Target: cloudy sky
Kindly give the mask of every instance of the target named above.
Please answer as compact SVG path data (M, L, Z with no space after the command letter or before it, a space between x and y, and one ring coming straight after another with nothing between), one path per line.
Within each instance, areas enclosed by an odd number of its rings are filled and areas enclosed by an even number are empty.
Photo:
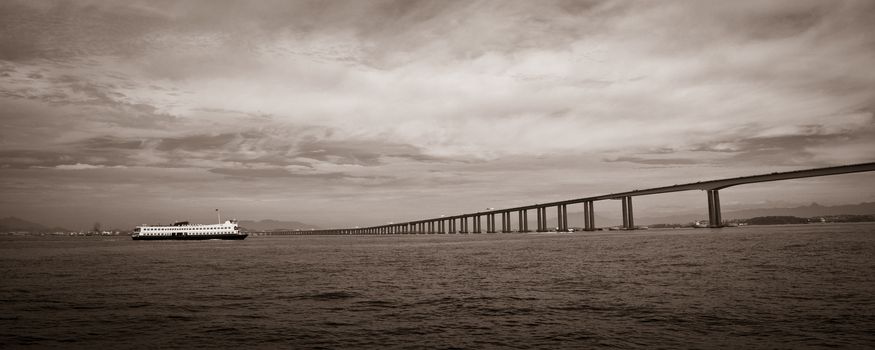
M873 161L875 156L875 1L252 1L6 1L0 2L0 216L16 216L50 225L87 228L95 221L119 227L184 219L213 221L214 207L235 218L297 220L322 226L369 225L716 178ZM725 208L875 201L872 173L730 188L722 192ZM636 202L636 215L702 210L706 205L704 193L653 196Z

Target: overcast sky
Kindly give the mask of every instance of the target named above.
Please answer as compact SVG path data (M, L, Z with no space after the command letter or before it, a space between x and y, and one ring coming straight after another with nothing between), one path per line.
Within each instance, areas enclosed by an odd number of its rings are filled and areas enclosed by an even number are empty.
M211 223L215 208L240 219L296 220L323 226L366 225L528 204L707 179L875 161L875 1L204 1L3 1L0 5L0 216L17 216L50 225L88 228L94 220L120 227L185 219ZM829 204L875 201L873 174L858 174L724 189L724 209L819 202ZM706 206L704 192L641 199L636 215L698 210Z

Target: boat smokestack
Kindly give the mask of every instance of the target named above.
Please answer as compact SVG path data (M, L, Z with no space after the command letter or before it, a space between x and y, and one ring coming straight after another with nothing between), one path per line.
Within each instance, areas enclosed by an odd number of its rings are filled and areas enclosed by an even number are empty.
M222 223L219 209L215 209L215 211L216 211L219 224L221 224Z

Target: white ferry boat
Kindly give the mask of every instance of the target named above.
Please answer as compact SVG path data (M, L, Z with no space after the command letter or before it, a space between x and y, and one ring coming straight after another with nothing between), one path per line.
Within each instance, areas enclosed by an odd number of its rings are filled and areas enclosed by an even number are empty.
M186 221L177 222L171 225L144 225L136 227L132 235L133 240L209 240L213 239L228 240L243 240L249 235L245 233L241 233L236 220L229 220L219 224L191 224Z

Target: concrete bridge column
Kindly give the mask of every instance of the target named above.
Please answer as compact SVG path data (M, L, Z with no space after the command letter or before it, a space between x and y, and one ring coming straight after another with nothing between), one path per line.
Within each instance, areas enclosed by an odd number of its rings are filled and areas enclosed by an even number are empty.
M594 220L595 216L594 215L594 201L589 201L588 212L588 220L589 230L594 231L592 230L596 230L596 228Z
M568 228L567 211L567 205L562 205L557 206L557 226L559 232L567 232Z
M537 232L542 232L546 231L546 227L547 227L546 223L544 222L547 215L547 208L539 207L535 208L535 209L538 213L538 227Z
M495 213L491 213L487 215L487 233L495 233L496 231L495 218Z
M524 229L525 214L525 210L521 210L519 211L518 212L518 232L525 232Z
M481 215L477 214L479 215L475 215L473 219L474 232L472 233L481 233L481 223L482 223L481 219Z
M548 233L549 229L547 217L547 207L543 207L542 209L543 213L542 215L543 225L543 231Z
M549 230L548 226L547 213L547 207L543 207L541 208L542 212L542 232L548 232Z
M722 218L721 214L719 194L718 190L707 190L708 201L709 215L709 228L718 228L723 227L722 222Z
M528 227L528 216L527 211L528 210L524 209L520 211L520 221L518 225L519 227L519 232L529 232Z
M468 221L467 216L461 216L460 219L459 225L460 230L459 233L468 233L467 225Z
M632 198L631 196L626 196L622 198L623 222L623 227L630 230L635 229L633 213Z
M584 204L584 208L583 212L584 216L584 230L586 231L590 231L594 230L594 228L591 222L592 214L592 208L593 202L591 201L586 201L582 204Z
M439 221L438 228L438 232L442 234L445 234L446 232L445 227L446 229L446 223L444 219L442 219Z
M539 207L537 208L536 209L536 219L537 223L536 227L536 232L542 232L542 212L540 207Z

